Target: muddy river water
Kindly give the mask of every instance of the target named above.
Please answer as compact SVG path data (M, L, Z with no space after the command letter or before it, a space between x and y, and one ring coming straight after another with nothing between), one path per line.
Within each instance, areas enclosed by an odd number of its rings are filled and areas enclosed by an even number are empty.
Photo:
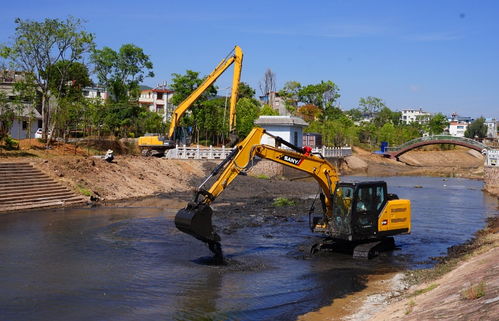
M368 275L432 266L431 257L445 254L448 247L469 239L475 231L483 227L488 216L498 215L498 200L481 192L482 182L464 179L417 177L386 177L391 192L412 200L413 230L411 235L395 237L399 250L384 254L370 261L355 260L343 254L328 254L308 258L301 249L314 237L307 228L306 216L283 223L242 228L221 238L229 264L225 266L207 265L209 252L202 243L176 230L173 221L176 211L186 203L179 200L160 197L137 203L134 207L104 207L49 210L12 214L0 216L0 320L293 320L297 316L329 304L333 299L364 289ZM365 180L360 177L348 177L344 180Z

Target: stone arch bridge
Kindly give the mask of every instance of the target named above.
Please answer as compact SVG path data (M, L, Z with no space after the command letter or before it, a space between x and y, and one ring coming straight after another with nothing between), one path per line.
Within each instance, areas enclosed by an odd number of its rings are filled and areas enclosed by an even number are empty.
M433 136L429 136L417 138L407 142L399 146L395 147L388 147L383 154L386 157L399 160L398 159L400 156L409 151L416 148L428 145L437 144L450 144L462 146L472 149L476 150L482 153L490 148L489 147L481 143L471 139L462 137L457 137L446 135L435 135Z

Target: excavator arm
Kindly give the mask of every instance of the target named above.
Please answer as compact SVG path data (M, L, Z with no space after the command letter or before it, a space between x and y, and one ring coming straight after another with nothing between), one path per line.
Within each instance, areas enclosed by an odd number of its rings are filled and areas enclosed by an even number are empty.
M181 118L184 114L205 91L218 79L223 72L233 64L234 64L234 68L231 93L229 115L229 131L233 132L235 128L236 118L236 106L240 79L242 67L243 54L242 50L239 46L235 46L234 50L216 66L216 67L200 86L195 89L186 99L179 104L172 114L170 126L168 135L169 139L173 139L175 130L179 123Z
M236 146L228 157L216 167L198 189L194 202L178 212L175 218L175 223L178 229L208 244L210 248L221 261L223 257L219 243L220 237L214 232L211 221L212 211L209 206L241 172L245 170L255 156L270 160L310 174L319 184L325 196L326 214L329 219L332 215L331 210L332 194L339 179L336 168L323 158L310 154L310 151L293 145L279 137L268 134L261 128L254 128L246 138ZM290 150L259 143L264 135L268 135L274 138L276 144L283 144L292 149ZM221 173L208 190L203 188L209 179Z

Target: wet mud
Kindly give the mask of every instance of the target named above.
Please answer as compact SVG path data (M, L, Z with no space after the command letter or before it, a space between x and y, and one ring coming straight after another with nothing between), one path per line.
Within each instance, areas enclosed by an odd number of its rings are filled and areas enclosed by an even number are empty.
M176 229L173 221L175 214L192 196L188 193L162 196L117 204L112 207L49 210L0 216L0 311L3 319L14 320L291 320L302 314L330 304L334 300L364 289L369 278L376 275L434 265L432 258L446 253L448 247L463 242L484 225L487 217L497 215L497 200L481 192L481 182L462 179L449 179L417 177L386 178L391 192L412 200L413 218L413 231L411 235L395 237L398 250L385 253L370 261L356 260L344 254L330 253L310 257L305 249L318 238L308 230L307 213L318 188L314 182L273 181L242 177L215 202L213 220L221 239L227 263L221 266L215 265L206 245ZM296 206L274 207L271 201L276 197L285 197L295 200ZM348 177L344 180L365 180L358 177Z

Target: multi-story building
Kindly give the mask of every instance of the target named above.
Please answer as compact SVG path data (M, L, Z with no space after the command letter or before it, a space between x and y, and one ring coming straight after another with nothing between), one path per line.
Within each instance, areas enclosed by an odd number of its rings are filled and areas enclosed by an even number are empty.
M147 107L151 112L156 112L162 116L165 122L170 119L174 109L174 107L171 103L174 91L170 90L166 88L166 84L161 85L153 89L148 89L142 90L139 99L139 103L143 106Z
M279 96L280 95L276 92L272 91L265 95L259 97L261 102L264 104L267 104L280 113L278 114L282 116L286 116L290 115L289 111L287 110L285 102L283 98Z
M457 137L464 137L464 134L469 124L470 123L468 123L464 121L450 120L452 121L449 121L448 129L449 135Z
M416 122L416 123L423 124L427 123L429 121L431 117L431 113L423 111L420 107L420 109L406 109L401 111L401 122L408 124Z
M475 120L471 117L465 116L460 116L456 113L453 113L450 118L448 118L449 123L448 128L449 135L457 137L464 137L464 134L469 124L470 124Z
M496 119L492 118L486 118L485 123L485 124L487 127L487 134L486 138L492 139L496 139L498 137L497 130L498 129Z
M104 101L109 98L109 95L105 88L101 87L84 87L82 91L84 97L90 99L99 99L103 101Z

